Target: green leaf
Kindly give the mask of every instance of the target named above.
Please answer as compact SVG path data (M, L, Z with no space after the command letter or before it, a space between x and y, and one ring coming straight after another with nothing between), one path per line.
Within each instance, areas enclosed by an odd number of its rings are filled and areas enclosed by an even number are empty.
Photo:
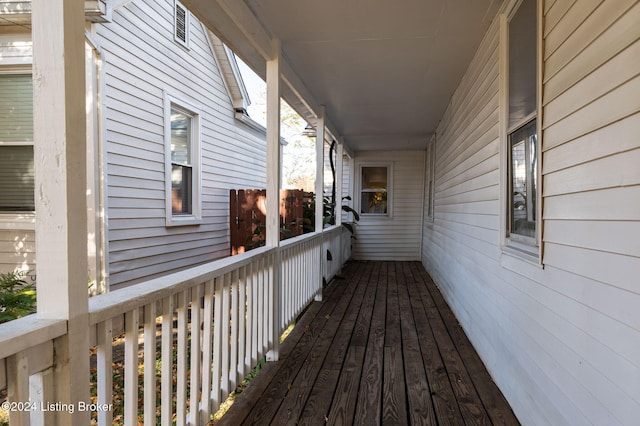
M358 221L360 220L359 215L354 209L349 206L345 205L342 205L342 210L353 214L355 220Z

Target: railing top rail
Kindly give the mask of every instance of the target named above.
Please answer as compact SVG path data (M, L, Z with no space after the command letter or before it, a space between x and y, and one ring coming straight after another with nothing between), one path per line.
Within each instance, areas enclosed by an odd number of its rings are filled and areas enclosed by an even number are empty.
M164 298L236 269L240 268L272 252L273 247L261 247L242 254L217 260L212 262L151 280L89 299L89 324L93 325L147 304L156 302ZM282 242L281 248L288 248L296 244L315 239L339 231L341 227L337 224L323 230L322 232L299 236Z
M48 319L38 318L36 313L28 316L14 320L4 324L0 325L0 360L32 347L61 336L67 333L67 321L62 319Z
M261 247L242 254L217 260L165 276L153 279L89 299L89 324L93 325L150 303L156 302L164 298L242 267L271 253L275 249L271 247Z
M297 236L281 241L280 246L282 248L287 248L293 245L307 241L318 239L322 237L322 232L320 233L313 232L313 233L304 234Z
M342 226L340 225L331 225L323 230L323 233L327 234L330 233L338 231L342 229Z
M341 230L342 227L339 225L331 225L321 231L323 232L318 232L308 233L297 236L281 241L280 246L282 248L286 248L297 243L318 238Z

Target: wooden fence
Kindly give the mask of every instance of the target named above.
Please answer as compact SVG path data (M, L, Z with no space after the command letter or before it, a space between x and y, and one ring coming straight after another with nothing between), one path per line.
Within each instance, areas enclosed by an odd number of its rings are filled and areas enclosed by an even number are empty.
M265 237L266 190L262 189L232 190L230 192L230 252L233 256L264 245ZM281 240L304 234L305 230L304 222L305 211L310 209L314 194L301 190L280 190L280 230ZM313 226L313 211L311 211L310 225Z

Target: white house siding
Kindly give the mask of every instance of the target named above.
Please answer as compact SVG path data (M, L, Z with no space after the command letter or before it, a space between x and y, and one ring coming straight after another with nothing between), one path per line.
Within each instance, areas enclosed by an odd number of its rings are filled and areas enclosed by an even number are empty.
M17 226L18 229L11 229L17 227L12 224L12 226L3 226L0 230L0 273L16 272L19 271L26 272L28 271L33 272L35 269L35 234L33 230L26 229L22 226Z
M31 33L23 28L19 28L11 27L12 33L0 34L0 66L8 66L31 67L32 59L32 50Z
M544 231L543 242L543 268L502 251L500 238L501 214L499 111L499 23L494 22L457 90L437 131L435 223L424 222L422 259L523 424L574 425L581 424L612 425L636 425L640 416L640 185L640 7L639 1L559 1L547 1L544 7L543 164Z
M347 206L353 208L354 204L353 187L353 160L346 155L343 157L342 180L342 197L349 197L352 199L343 199L341 202L342 205ZM345 211L341 211L342 217L342 222L353 222L354 219L352 213Z
M109 277L111 286L123 283L130 284L153 276L226 256L229 252L229 189L265 187L265 141L247 127L235 120L232 105L201 24L192 15L190 30L190 50L178 45L173 38L173 0L155 1L136 0L114 11L113 22L96 26L96 37L104 55L105 83L104 112L105 116L109 257ZM202 225L165 227L164 99L163 94L165 90L172 95L198 106L201 120L202 184Z
M424 181L424 151L362 151L354 154L355 164L353 173L355 174L354 199L355 205L359 206L359 165L370 163L391 163L393 171L391 193L391 215L386 216L360 215L360 220L356 227L356 239L353 243L352 258L362 260L420 260L420 232L422 221L423 185Z

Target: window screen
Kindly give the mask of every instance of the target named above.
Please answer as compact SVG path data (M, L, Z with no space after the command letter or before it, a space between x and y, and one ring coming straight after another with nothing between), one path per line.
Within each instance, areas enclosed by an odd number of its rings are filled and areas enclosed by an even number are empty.
M33 107L32 78L30 74L0 74L0 212L29 211L35 211L34 198L34 171L33 148Z
M32 79L31 74L11 75L0 74L0 142L33 142L33 102Z

